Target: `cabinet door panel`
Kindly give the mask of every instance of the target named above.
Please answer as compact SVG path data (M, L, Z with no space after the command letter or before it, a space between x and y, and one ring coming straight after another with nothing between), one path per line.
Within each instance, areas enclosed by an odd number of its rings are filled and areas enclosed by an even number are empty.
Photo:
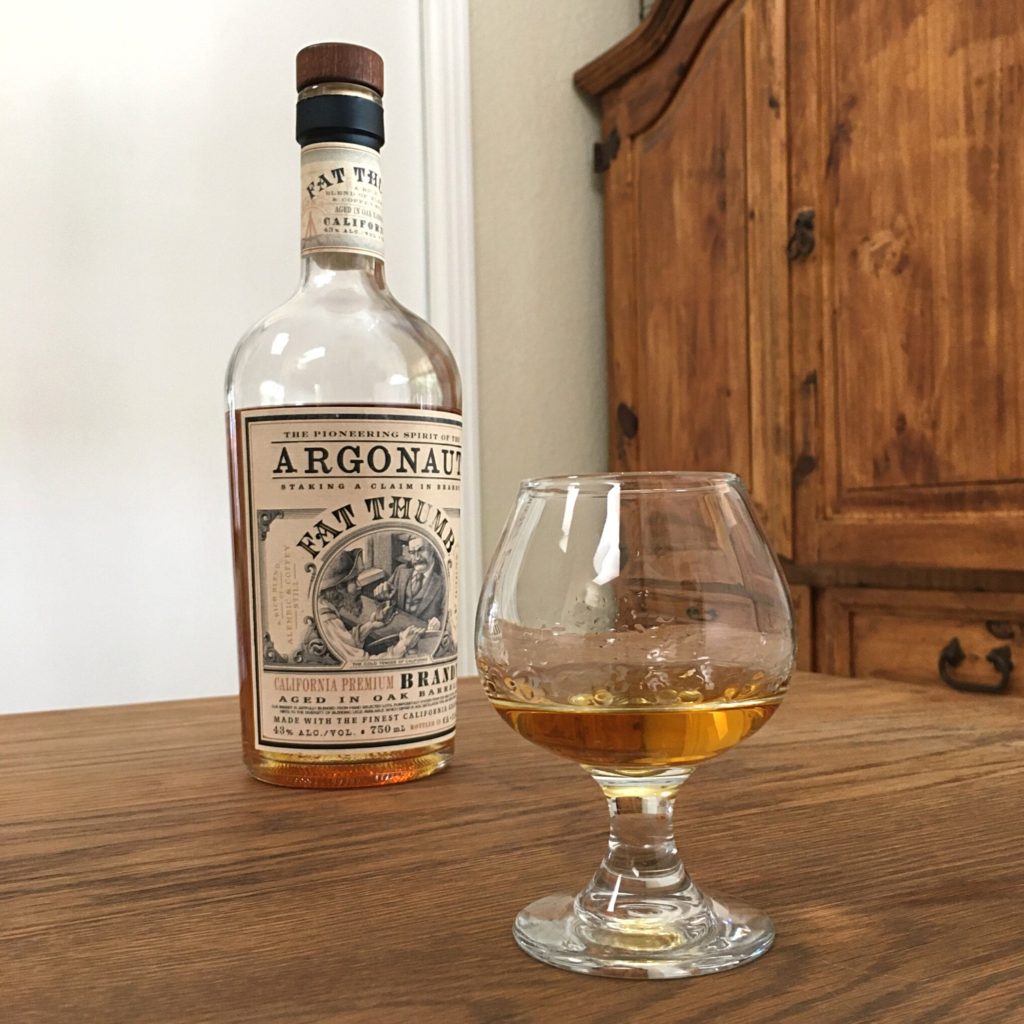
M813 382L798 401L817 405L796 418L820 424L817 435L805 438L812 501L800 502L800 553L809 560L991 568L1024 568L1024 360L1020 353L1024 314L1022 235L1024 231L1024 25L1019 4L972 0L791 0L790 63L794 102L812 117L792 116L793 204L815 208L819 241L813 258L794 270L794 339L801 380Z
M790 553L791 497L789 482L788 335L785 248L785 124L779 96L783 95L781 0L735 0L717 13L698 0L662 53L609 96L605 104L605 136L622 140L606 175L606 203L612 466L627 469L730 470L743 475L774 544L784 556ZM698 24L704 36L687 30L688 19Z
M741 117L743 90L743 19L736 13L720 27L700 55L699 65L654 126L636 138L637 234L644 268L637 281L640 374L638 447L641 461L650 468L731 469L747 478L751 467L746 278L747 249L745 196L744 129Z

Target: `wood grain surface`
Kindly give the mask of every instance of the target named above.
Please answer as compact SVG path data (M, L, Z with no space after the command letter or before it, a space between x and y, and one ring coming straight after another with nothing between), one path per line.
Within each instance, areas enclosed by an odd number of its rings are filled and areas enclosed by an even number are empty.
M536 963L515 947L509 927L514 913L532 897L581 887L602 854L605 821L599 792L577 767L530 746L505 728L471 681L462 686L457 762L445 773L417 783L369 791L324 792L277 789L249 780L240 764L236 702L220 699L0 718L4 768L0 792L0 981L5 1022L288 1022L292 1024L411 1022L643 1022L759 1024L981 1024L1024 1020L1024 703L921 686L803 675L769 727L740 748L701 768L680 797L680 842L692 874L709 889L746 898L772 913L780 934L763 960L726 974L691 980L634 982L576 976Z

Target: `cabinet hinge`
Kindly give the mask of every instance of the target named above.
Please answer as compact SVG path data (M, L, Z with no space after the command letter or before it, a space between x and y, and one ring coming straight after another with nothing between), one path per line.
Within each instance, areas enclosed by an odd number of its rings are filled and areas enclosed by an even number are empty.
M593 159L595 173L603 173L607 171L619 150L621 141L617 129L613 128L606 140L594 144Z

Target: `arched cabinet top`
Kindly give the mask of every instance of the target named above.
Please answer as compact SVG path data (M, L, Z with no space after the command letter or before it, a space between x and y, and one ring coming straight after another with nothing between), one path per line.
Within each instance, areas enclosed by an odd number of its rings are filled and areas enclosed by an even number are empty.
M608 92L629 93L616 98L625 101L628 123L622 126L629 134L641 130L653 121L684 80L712 30L729 8L742 5L745 0L659 0L636 29L613 47L577 71L574 77L575 84L586 94L606 101Z

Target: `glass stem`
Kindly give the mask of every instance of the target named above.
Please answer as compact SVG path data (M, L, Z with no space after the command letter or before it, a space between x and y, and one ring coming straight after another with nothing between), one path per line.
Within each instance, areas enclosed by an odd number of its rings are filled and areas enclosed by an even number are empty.
M657 777L629 778L592 769L590 773L601 788L608 802L610 821L608 850L600 867L588 886L576 899L576 913L592 928L634 930L646 921L653 925L669 901L677 906L680 899L697 902L701 898L686 872L678 852L673 827L674 802L677 791L694 769L674 769Z

